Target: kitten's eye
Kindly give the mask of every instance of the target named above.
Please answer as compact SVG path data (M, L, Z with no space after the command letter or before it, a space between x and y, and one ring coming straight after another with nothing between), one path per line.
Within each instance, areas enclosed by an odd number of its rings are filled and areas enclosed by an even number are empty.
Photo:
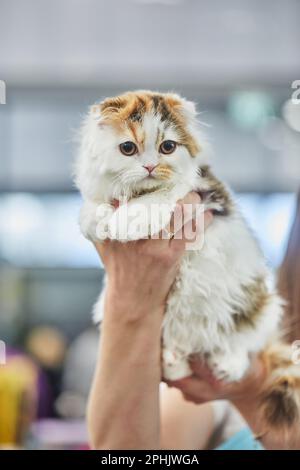
M119 148L122 153L127 156L131 156L135 154L138 150L136 145L135 143L130 141L126 141L126 142L120 144Z
M170 154L174 152L176 148L177 145L176 142L175 142L171 140L166 140L162 142L159 149L160 153L166 154Z

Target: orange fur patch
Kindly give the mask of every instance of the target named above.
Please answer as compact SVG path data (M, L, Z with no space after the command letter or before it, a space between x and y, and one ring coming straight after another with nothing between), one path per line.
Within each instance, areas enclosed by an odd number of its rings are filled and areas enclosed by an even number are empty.
M100 104L101 113L105 121L116 128L118 132L123 132L126 128L130 130L136 142L142 145L143 139L141 132L144 113L151 112L160 116L161 120L167 127L172 126L178 134L178 143L185 146L193 158L200 150L200 147L188 130L187 124L187 120L183 111L183 103L171 94L156 93L145 91L139 91L135 92L129 92L113 98L109 98Z
M299 439L300 407L300 371L296 365L292 362L291 355L291 347L281 342L277 342L270 345L262 352L260 356L266 372L266 378L261 391L261 401L260 406L262 410L266 431L275 430L281 437L282 442L291 440L293 435Z
M155 176L161 179L167 179L171 178L173 172L172 168L168 165L164 164L160 164L156 167L155 172Z

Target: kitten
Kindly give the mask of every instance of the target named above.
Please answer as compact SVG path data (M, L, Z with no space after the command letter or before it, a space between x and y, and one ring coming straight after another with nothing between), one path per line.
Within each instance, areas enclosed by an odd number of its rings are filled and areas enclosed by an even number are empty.
M201 194L205 209L214 210L214 220L205 232L203 248L185 252L176 280L168 299L162 327L163 345L163 376L167 379L178 379L191 374L188 359L191 354L199 354L211 369L216 378L231 382L240 380L248 370L251 356L260 352L268 370L268 381L260 399L269 423L275 425L290 424L298 418L300 379L300 371L289 360L287 347L270 345L271 339L278 331L282 314L282 302L269 281L269 273L260 249L242 217L231 193L215 176L209 167L209 147L202 135L197 122L195 105L175 94L138 91L107 99L91 108L82 128L81 150L76 167L76 183L82 194L83 202L80 218L81 232L90 240L108 239L133 240L153 235L169 223L175 203L193 189ZM129 230L126 224L129 210L138 202L146 215L160 204L168 210L156 208L154 228L146 219L137 230ZM94 308L95 318L99 321L102 315L104 290ZM119 237L120 224L123 235Z

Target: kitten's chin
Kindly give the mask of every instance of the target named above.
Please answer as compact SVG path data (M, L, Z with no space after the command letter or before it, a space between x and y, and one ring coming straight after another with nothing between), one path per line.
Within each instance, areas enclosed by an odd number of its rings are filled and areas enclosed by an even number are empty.
M134 185L134 187L133 191L134 197L148 193L154 192L161 189L166 186L166 181L161 180L154 177L147 177L142 180Z
M137 184L136 183L136 188L141 189L153 189L153 190L161 188L164 186L166 186L166 181L164 181L154 177L146 177Z

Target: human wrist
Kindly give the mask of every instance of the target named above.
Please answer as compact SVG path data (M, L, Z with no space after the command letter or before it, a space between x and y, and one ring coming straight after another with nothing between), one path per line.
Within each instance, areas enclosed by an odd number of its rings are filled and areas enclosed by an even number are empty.
M110 361L115 354L118 356L118 364L115 365L115 371L119 368L123 369L124 361L132 367L145 366L151 361L153 367L160 368L161 328L164 310L160 309L153 310L147 307L143 306L139 308L134 301L128 299L123 302L121 297L112 296L108 290L105 301L103 322L101 326L102 346L106 344L105 350L109 350ZM123 350L126 350L126 356L121 356ZM102 361L105 356L101 353ZM111 345L108 348L107 344Z
M140 320L144 320L148 317L162 319L165 307L163 303L151 303L137 297L129 292L119 292L112 287L109 286L106 293L105 300L105 309L106 315L113 319L121 320L132 323L139 322Z

